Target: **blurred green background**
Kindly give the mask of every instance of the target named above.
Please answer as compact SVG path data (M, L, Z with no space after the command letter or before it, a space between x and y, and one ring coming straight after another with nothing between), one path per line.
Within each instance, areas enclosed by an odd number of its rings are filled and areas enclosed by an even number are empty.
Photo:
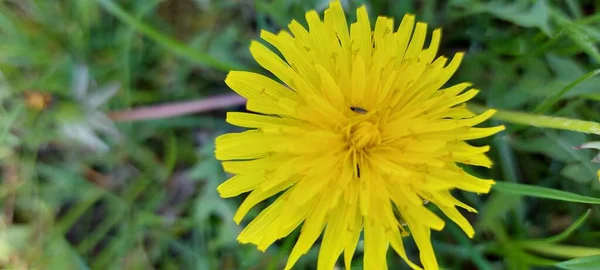
M242 199L220 199L215 188L228 177L213 156L214 137L237 129L224 123L225 110L243 110L243 106L217 106L202 112L161 119L139 119L114 113L136 107L196 100L215 104L214 96L233 93L222 83L228 69L260 70L249 55L248 46L261 30L279 31L294 18L304 23L304 12L312 8L322 13L328 0L0 0L0 159L1 166L0 205L0 269L282 269L295 240L295 234L276 243L263 253L251 245L238 244L235 239L241 228L233 223L232 216ZM406 12L415 13L418 19L443 29L441 53L448 56L460 50L468 53L452 83L469 80L482 91L472 106L487 107L600 122L600 77L595 77L600 66L600 1L558 0L554 1L394 0L342 1L350 20L354 20L354 8L366 3L373 21L376 15L395 17L397 24ZM480 210L480 215L467 214L478 232L474 239L469 239L450 221L444 231L432 233L439 262L446 269L600 269L600 241L600 208L594 205L526 197L493 191L489 196L456 193L459 198ZM496 165L490 170L471 169L472 173L508 182L523 183L599 198L598 164L590 162L596 153L591 150L573 150L574 146L600 137L579 132L550 130L494 120L492 124L506 123L508 130L493 137L473 143L493 145L491 156ZM315 269L319 243L297 263L296 269ZM390 269L408 269L404 262L390 250L388 258ZM418 252L409 238L405 240L410 257L418 261ZM362 242L352 264L362 270ZM592 256L577 262L555 263L584 256ZM254 209L249 216L255 216L261 209Z

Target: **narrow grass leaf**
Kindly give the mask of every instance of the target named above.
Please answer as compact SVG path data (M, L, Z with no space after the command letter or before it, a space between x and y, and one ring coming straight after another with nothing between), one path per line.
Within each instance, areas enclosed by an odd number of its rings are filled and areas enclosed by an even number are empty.
M524 241L519 243L522 248L547 256L559 258L573 258L589 256L600 255L600 249L598 248L580 246L562 245L555 244L538 241L532 241L526 242Z
M568 92L576 86L581 83L599 74L600 74L600 69L597 69L587 73L575 80L565 87L560 91L554 95L547 98L532 111L537 114L541 114L547 111L554 105Z
M557 117L538 115L528 113L504 110L497 110L496 114L493 115L492 118L511 123L533 126L543 128L548 128L566 130L600 135L600 123L575 119L561 117ZM482 112L487 110L490 108L470 104L469 108L476 112Z
M600 261L600 255L593 255L595 256L590 256L586 257L578 258L562 262L556 264L554 265L562 269L575 270L582 270L599 269Z
M108 12L127 24L136 29L156 42L174 53L178 55L210 67L223 71L228 71L234 69L243 69L231 63L227 63L214 58L209 55L197 51L167 36L155 29L143 23L122 9L111 0L97 0L98 3Z
M596 204L600 204L600 198L596 198L559 190L543 187L522 184L503 182L497 182L493 187L494 190L498 192L517 195L533 197L549 199L572 202L585 203Z
M572 224L566 229L560 233L550 237L540 240L541 241L548 243L555 243L560 242L565 240L574 233L577 229L583 225L588 218L591 212L591 209L589 209Z

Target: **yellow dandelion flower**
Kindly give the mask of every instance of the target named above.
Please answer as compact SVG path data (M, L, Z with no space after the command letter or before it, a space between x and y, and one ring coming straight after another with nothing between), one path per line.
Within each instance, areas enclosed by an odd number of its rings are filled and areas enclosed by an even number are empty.
M403 237L411 234L420 252L420 263L427 269L439 269L430 239L431 230L442 230L445 222L425 206L425 202L431 202L470 236L474 234L473 228L455 206L474 212L472 208L454 198L450 192L455 189L487 194L494 182L472 176L459 167L457 163L490 167L493 163L485 155L489 147L472 147L464 141L489 136L503 130L502 126L487 128L472 127L490 118L493 109L476 116L463 104L479 92L464 83L441 89L458 67L464 54L458 53L450 60L444 57L436 57L441 35L440 29L434 30L428 48L423 48L427 33L427 25L407 14L395 32L392 18L378 17L373 30L365 7L357 8L357 21L348 27L341 4L334 0L325 12L323 21L315 11L306 12L308 30L294 20L289 25L289 30L275 34L262 30L260 37L275 47L284 58L257 41L251 42L250 51L256 61L282 82L251 72L231 71L224 82L247 100L247 109L253 113L229 112L226 119L230 124L252 129L244 132L221 135L216 141L216 157L223 162L224 170L235 175L217 188L222 197L231 197L250 192L235 214L234 220L239 224L250 209L266 199L278 195L277 199L245 227L238 237L240 243L254 243L261 251L301 226L301 232L287 262L286 269L290 269L324 232L318 258L318 269L332 269L342 252L348 270L362 231L364 242L364 269L387 269L386 254L389 246L414 269L421 268L409 260L403 246Z

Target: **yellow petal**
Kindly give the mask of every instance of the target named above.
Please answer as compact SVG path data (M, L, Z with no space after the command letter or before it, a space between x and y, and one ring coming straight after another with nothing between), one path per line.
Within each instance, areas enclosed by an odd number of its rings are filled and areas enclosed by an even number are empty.
M346 18L340 2L336 0L331 2L329 7L324 13L324 22L327 27L333 30L336 36L340 46L340 50L332 53L331 57L333 62L337 64L338 68L344 68L347 64L351 62L351 57L352 57L350 48L351 44L351 41L348 29Z
M415 19L414 15L410 14L405 14L398 29L396 33L398 42L399 55L398 64L403 59L407 57L405 56L410 39L413 34L413 30L415 23Z
M438 200L439 194L438 196L434 195L430 200L435 203L440 210L448 217L454 222L472 239L475 233L473 228L469 222L455 207L453 203L444 202L443 200ZM449 193L447 196L451 196Z
M282 97L296 100L300 99L294 92L282 85L262 75L253 72L235 71L230 71L224 82L231 88L239 94L248 99L261 99L265 98L270 99L278 99Z
M317 204L308 215L302 227L300 235L288 258L285 268L286 270L291 269L298 259L310 249L321 233L325 224L325 219L331 207L336 204L332 197L327 194L322 194Z
M264 180L264 176L259 172L259 173L250 174L246 175L236 175L232 177L222 184L217 187L217 191L219 192L220 196L224 198L233 197L252 190L258 187L262 182Z
M426 62L427 63L431 63L435 57L439 48L439 46L441 38L441 29L438 28L433 31L429 47L425 50L422 53L420 57L422 61Z
M260 131L254 130L237 133L232 133L221 135L215 140L216 146L215 155L218 160L252 159L265 157L273 148L269 146L274 144L277 141L281 139L281 137L276 135L270 135ZM245 149L242 151L239 149Z
M389 239L390 243L390 244L397 254L408 264L411 269L423 269L409 260L403 245L402 237L398 229L396 227L396 229L389 232L387 238Z
M284 177L286 178L271 180L272 181L276 181L279 183L275 185L268 189L256 189L250 193L246 199L242 203L236 212L234 216L234 220L238 225L244 217L255 205L276 194L292 186L299 179L296 177Z
M375 28L373 32L373 40L375 44L376 47L380 46L379 42L383 42L384 36L385 36L392 33L394 25L393 23L394 23L393 19L381 16L379 16L376 21Z
M386 236L384 228L374 220L365 220L364 237L364 269L380 269L384 270L388 269L386 255L389 244Z
M296 45L293 37L289 33L282 31L276 35L267 31L262 30L260 35L262 39L266 41L278 49L289 64L292 69L303 76L306 80L314 85L318 84L318 76L315 71L314 67L307 59Z
M342 202L339 202L336 208L332 209L329 217L328 222L319 252L317 268L318 269L326 270L333 269L336 262L341 253L344 248L344 238L346 227L346 217L348 212L346 208L346 204Z
M357 107L363 106L363 100L365 91L366 83L366 68L364 60L361 56L357 56L354 61L352 68L352 73L353 83L351 91L349 94L351 106L359 106Z
M481 128L474 128L476 127L469 128L468 132L460 134L456 134L455 139L460 140L470 140L482 138L490 136L502 131L505 130L505 126L495 126L497 127Z
M418 219L418 217L407 217L407 222L412 236L419 250L421 262L425 269L430 270L435 270L439 269L433 248L431 242L430 236L431 232L429 228L423 225Z
M252 41L250 46L250 50L251 54L258 64L270 72L282 81L289 86L293 86L293 80L297 76L292 68L278 56L264 45L256 41Z
M344 231L344 235L342 239L344 240L344 261L346 270L350 270L351 266L352 258L356 249L361 232L362 228L363 219L358 206L358 193L359 191L356 182L351 182L346 191L345 197L345 201L347 204L347 208L348 214L346 217L346 225L347 227Z
M408 59L412 58L416 58L419 53L423 47L427 33L427 24L420 22L416 23L416 27L404 58Z
M354 57L360 56L364 62L365 66L370 64L372 44L371 37L372 34L369 17L365 6L364 5L356 9L357 17L357 22L352 24L350 28L350 32L352 43L351 49Z
M231 124L242 127L253 128L261 128L284 127L300 127L304 124L302 122L294 119L277 117L275 116L269 116L254 114L238 112L228 112L227 114L226 121Z

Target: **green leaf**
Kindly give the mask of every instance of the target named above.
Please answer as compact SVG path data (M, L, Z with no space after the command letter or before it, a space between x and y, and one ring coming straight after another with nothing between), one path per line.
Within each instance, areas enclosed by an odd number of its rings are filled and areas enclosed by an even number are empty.
M498 110L492 117L494 119L505 121L505 122L545 128L559 129L600 135L600 123L575 119L560 117L556 117L539 115L522 112L502 110ZM469 107L474 111L480 113L488 109L484 107L470 104Z
M485 230L492 231L493 227L497 225L499 221L503 220L509 211L519 206L522 202L520 196L516 196L511 194L493 193L490 197L486 202L481 213L479 224L481 229Z
M600 264L600 255L593 255L595 256L591 256L573 259L571 260L565 261L555 264L556 266L562 269L575 270L587 270L598 269Z
M596 204L600 204L600 198L596 198L559 190L543 187L522 184L502 182L497 182L493 187L494 191L510 194L533 197L549 199L572 202L585 203Z
M195 50L184 44L167 36L155 29L145 24L129 14L111 0L97 0L98 3L108 12L127 24L136 29L170 51L181 56L213 68L223 71L228 71L234 69L240 69L242 67L221 61L207 54Z
M575 150L573 150L573 144L570 143L564 140L563 137L560 137L551 132L544 131L545 135L555 141L554 145L564 149L566 151L573 157L583 166L581 170L575 174L571 174L570 176L577 177L576 181L581 182L588 182L589 179L595 179L596 177L597 166L587 161L587 157L584 153L583 155L579 153Z
M600 255L600 249L598 248L578 246L562 245L550 243L543 241L522 241L518 244L523 248L541 254L548 256L560 258L575 258L579 257L586 256Z
M596 32L590 31L585 27L579 24L572 21L566 16L559 11L555 10L552 10L551 15L556 21L559 27L563 28L565 33L571 40L576 45L591 58L600 63L600 52L596 46L597 40Z
M517 150L532 153L538 153L566 163L580 163L584 162L589 163L589 155L584 151L577 151L572 149L573 146L578 145L586 141L585 134L570 132L547 132L545 136L535 137L530 139L528 138L515 138L510 141L512 146Z
M594 141L592 142L588 142L580 145L574 148L577 149L596 149L600 150L600 141Z
M523 1L507 5L506 3L499 1L491 2L485 6L485 10L499 18L523 27L533 28L534 27L540 29L545 35L552 36L552 31L550 25L549 17L550 12L546 0L541 0L529 8L528 9Z
M555 73L556 77L567 79L573 79L585 75L586 69L582 67L579 62L572 58L563 56L559 56L553 53L549 53L545 58L548 65L554 73Z
M559 242L565 240L576 230L583 225L589 216L591 212L591 209L589 209L572 224L566 229L560 233L556 235L555 235L542 240L544 241L554 243Z
M534 113L538 113L540 114L545 112L558 102L565 94L581 83L599 74L600 74L600 68L595 70L591 71L578 78L565 87L560 91L553 95L548 97L533 110Z
M579 183L588 183L594 180L595 178L595 172L590 178L590 174L585 165L581 164L570 164L566 166L560 171L561 175L569 179Z

